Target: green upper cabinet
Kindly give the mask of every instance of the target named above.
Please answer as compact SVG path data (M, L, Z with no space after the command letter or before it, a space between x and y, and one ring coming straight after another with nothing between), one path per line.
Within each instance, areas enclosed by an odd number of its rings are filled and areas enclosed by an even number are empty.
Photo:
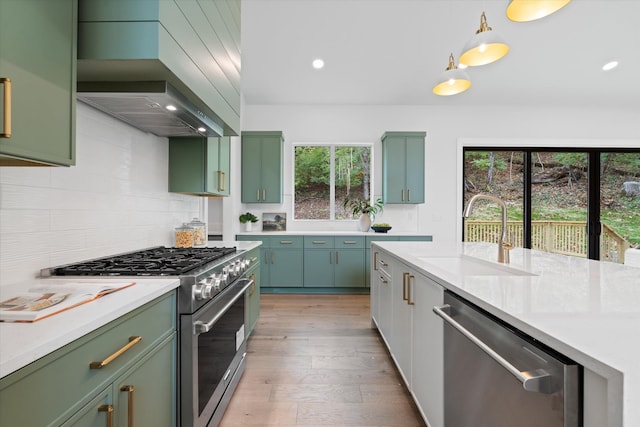
M282 203L283 181L282 177L283 165L283 133L279 131L259 132L250 132L242 131L241 161L242 189L241 202L246 203Z
M230 160L230 137L214 138L195 138L169 138L169 192L192 194L200 196L226 196L230 195L229 186Z
M384 203L391 204L417 204L424 203L425 198L424 189L424 176L425 168L424 164L425 150L425 132L386 132L382 138L383 185L382 194Z
M124 1L102 0L80 0L78 59L78 81L83 82L155 81L166 81L193 100L204 111L213 111L212 120L222 127L224 136L240 134L240 71L241 65L240 42L240 0L130 0Z
M55 0L47 1L25 0L0 0L0 166L65 165L75 165L76 46L77 0Z

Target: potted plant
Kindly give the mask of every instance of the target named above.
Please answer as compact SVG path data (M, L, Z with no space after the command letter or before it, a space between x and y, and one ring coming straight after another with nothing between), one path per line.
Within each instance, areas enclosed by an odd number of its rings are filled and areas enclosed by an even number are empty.
M364 232L369 231L372 220L376 214L383 211L383 204L382 199L379 198L371 205L368 200L346 198L343 203L343 208L350 210L353 216L359 216L359 229Z
M252 225L252 223L258 222L258 218L250 212L246 212L246 213L240 215L239 217L239 221L243 224L245 224L245 231L251 231Z

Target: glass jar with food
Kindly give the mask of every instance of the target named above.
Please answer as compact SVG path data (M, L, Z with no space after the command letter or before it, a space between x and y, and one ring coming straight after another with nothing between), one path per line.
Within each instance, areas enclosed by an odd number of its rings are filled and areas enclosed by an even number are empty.
M200 247L206 245L207 238L206 233L206 224L198 219L199 218L194 218L188 225L194 229L194 246Z
M175 229L175 246L179 248L190 248L194 246L194 234L195 236L194 229L186 223L181 226Z

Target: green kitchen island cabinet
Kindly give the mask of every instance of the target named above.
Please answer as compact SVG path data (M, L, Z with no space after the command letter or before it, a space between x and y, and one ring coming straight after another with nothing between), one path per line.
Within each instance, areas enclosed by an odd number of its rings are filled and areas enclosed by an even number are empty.
M425 132L386 132L382 137L382 161L383 165L382 178L382 194L383 202L387 204L420 204L425 202L425 164Z
M283 146L284 140L283 133L279 131L243 131L241 139L241 203L281 203L283 191Z
M76 66L77 0L30 1L0 0L0 166L75 165Z
M16 371L0 379L0 426L64 426L131 425L127 421L131 415L134 425L167 426L176 426L176 389L175 385L176 353L176 292L172 291L160 297Z
M342 288L365 287L365 265L364 252L365 238L358 236L346 236L304 235L304 274L303 287L331 287Z
M230 192L229 184L230 170L230 137L215 138L196 137L192 138L169 138L169 192L191 194L201 196L228 196Z

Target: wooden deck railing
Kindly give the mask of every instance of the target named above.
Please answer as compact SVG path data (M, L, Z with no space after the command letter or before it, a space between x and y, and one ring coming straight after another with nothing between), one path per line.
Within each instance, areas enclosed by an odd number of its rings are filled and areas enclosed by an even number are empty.
M578 221L532 221L532 248L548 252L583 257L587 257L587 244L588 240L586 223ZM629 242L605 224L602 224L600 259L623 264L625 251L632 246ZM465 221L465 242L497 242L500 234L501 225L499 221ZM522 222L508 222L507 227L511 242L514 246L522 247Z

